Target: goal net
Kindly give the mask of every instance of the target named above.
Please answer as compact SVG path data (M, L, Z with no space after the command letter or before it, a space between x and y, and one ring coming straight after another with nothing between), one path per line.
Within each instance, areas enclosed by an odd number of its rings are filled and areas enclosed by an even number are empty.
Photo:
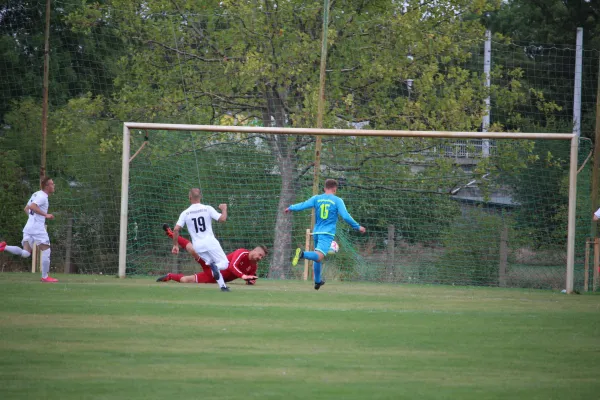
M589 142L581 141L578 151L571 134L492 134L436 132L384 132L349 130L325 130L320 155L319 194L327 177L339 180L338 195L344 200L353 218L368 229L363 236L340 220L336 238L341 251L324 259L324 275L329 280L486 285L509 287L564 288L571 267L576 288L583 283L582 261L574 256L569 266L569 240L584 244L590 223L582 211L589 208L587 195L579 195L571 216L578 207L580 220L573 219L573 231L569 230L569 191L576 190L574 176L588 173L585 162L590 150ZM202 189L203 203L216 207L223 202L229 204L229 220L224 224L212 224L225 252L266 244L270 256L259 265L259 276L277 279L302 279L303 266L291 267L292 249L304 246L311 223L311 211L284 214L285 207L313 196L315 153L315 130L253 127L188 126L129 123L125 126L130 138L123 167L128 183L121 207L127 206L126 225L121 225L121 236L126 234L120 266L120 274L160 275L168 272L193 273L199 266L184 252L177 256L170 255L171 241L164 233L162 224L174 225L180 213L189 205L188 192L193 186ZM580 179L580 194L588 193L587 179ZM570 163L573 143L575 160Z

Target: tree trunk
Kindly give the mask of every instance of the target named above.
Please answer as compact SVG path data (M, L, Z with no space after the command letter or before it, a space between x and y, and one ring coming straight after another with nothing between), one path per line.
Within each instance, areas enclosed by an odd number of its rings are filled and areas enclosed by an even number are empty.
M268 139L271 151L277 162L281 178L281 187L275 226L275 231L272 262L268 274L270 278L279 279L286 279L291 267L292 233L292 216L284 212L286 208L294 202L296 193L296 153L293 139L285 135L271 135ZM267 86L268 93L266 107L263 112L263 121L265 126L274 125L280 127L285 127L285 107L279 92L271 87Z
M295 201L295 161L294 157L287 157L280 160L279 165L282 181L280 196L278 206L278 211L276 219L272 261L269 272L269 277L277 279L285 279L291 266L292 238L292 219L291 214L287 214L283 211Z

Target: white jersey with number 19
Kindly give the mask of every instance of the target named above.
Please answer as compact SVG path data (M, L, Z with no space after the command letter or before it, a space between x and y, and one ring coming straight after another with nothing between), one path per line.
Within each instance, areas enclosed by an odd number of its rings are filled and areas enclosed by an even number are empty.
M220 244L215 237L212 228L212 219L217 220L221 217L220 213L210 206L197 203L191 205L189 208L182 212L177 222L180 227L186 226L191 237L194 249L198 252L208 251L215 248L220 248Z

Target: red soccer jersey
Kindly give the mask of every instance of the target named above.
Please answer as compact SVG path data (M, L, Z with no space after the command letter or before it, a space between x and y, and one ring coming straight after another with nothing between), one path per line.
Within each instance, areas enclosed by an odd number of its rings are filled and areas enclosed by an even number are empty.
M245 249L241 248L227 255L229 261L229 265L227 269L222 271L221 272L225 282L229 282L242 277L242 275L256 275L257 268L258 266L256 261L249 260L249 251ZM203 272L195 274L197 283L216 283L213 277L210 269L203 260L200 258L196 261L202 266Z
M256 261L251 261L249 258L249 250L241 248L227 255L229 262L228 268L222 272L224 280L228 282L241 277L244 275L256 275L257 268L258 266Z

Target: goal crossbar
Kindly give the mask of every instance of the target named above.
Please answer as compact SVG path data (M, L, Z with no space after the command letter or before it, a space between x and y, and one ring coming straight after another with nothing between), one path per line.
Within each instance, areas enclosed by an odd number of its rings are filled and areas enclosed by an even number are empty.
M214 132L253 133L293 135L328 136L361 136L384 137L415 137L438 138L473 139L507 139L530 140L540 139L549 140L571 140L570 153L569 184L567 252L566 275L566 292L572 294L574 283L575 237L577 166L578 143L579 137L576 133L541 133L499 132L470 132L436 131L386 130L344 129L292 128L241 126L202 125L126 122L123 126L122 182L121 191L119 258L119 277L124 278L126 273L127 227L129 188L130 138L130 129L194 131Z
M571 133L544 133L478 132L432 131L394 130L343 129L296 128L268 127L239 126L205 125L171 124L127 122L123 126L132 129L169 130L194 131L219 132L246 133L281 134L306 135L339 136L366 136L389 137L415 137L493 139L528 139L533 140L537 139L554 140L571 140L575 135Z

